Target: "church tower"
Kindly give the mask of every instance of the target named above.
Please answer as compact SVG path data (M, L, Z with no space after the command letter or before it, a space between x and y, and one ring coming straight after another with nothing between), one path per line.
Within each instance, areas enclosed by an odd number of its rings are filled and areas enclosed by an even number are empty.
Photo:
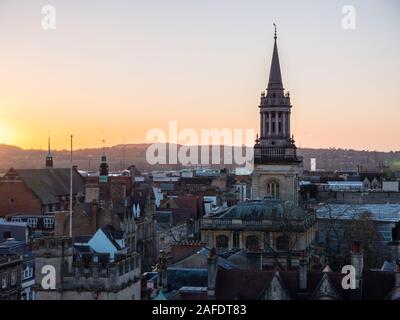
M270 197L292 202L297 205L298 203L298 180L303 168L302 162L302 158L297 156L297 151L293 137L291 134L291 123L290 119L292 106L290 102L290 97L289 92L284 92L279 60L277 44L276 26L275 25L274 46L268 84L266 91L262 93L259 107L260 111L260 137L257 136L256 143L254 147L254 169L252 177L252 199L259 200Z
M52 168L53 166L53 158L51 153L50 142L50 137L48 137L48 155L47 153L45 164L46 168Z
M99 182L107 182L108 180L109 167L107 162L107 158L105 150L105 140L103 140L103 153L101 157L101 162L99 168Z

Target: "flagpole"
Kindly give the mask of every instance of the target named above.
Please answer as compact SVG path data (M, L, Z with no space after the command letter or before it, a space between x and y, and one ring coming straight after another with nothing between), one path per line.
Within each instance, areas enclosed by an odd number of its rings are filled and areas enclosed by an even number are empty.
M73 135L71 135L70 138L71 149L70 152L70 202L69 209L70 207L69 228L69 237L73 238L72 237L72 209L73 204L72 200L73 196L73 164L72 160L73 150Z

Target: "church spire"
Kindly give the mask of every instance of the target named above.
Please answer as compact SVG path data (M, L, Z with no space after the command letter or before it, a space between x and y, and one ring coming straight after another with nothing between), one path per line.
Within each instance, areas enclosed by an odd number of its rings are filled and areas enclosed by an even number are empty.
M270 71L269 80L267 89L270 90L282 90L282 94L283 92L283 86L280 67L278 51L277 46L277 36L276 25L274 22L274 29L275 27L274 36L274 45L272 59Z
M50 140L50 136L48 136L48 153L46 157L46 160L45 164L46 168L50 168L53 167L53 158L51 153Z

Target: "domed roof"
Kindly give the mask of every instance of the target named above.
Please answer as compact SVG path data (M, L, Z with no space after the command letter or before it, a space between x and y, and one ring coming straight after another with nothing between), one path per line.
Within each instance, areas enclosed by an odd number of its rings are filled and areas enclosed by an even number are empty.
M257 220L280 219L283 217L294 219L303 219L305 215L304 211L300 208L288 205L285 201L280 200L268 199L269 200L256 201L242 202L230 208L216 218L223 219Z

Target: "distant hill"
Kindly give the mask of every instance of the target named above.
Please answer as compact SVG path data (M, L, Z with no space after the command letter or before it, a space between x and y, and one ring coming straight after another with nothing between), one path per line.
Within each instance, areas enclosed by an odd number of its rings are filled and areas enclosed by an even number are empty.
M341 169L355 169L359 163L366 169L375 169L380 166L400 162L400 151L392 152L360 151L348 149L321 149L301 148L297 152L304 157L304 169L310 169L310 158L316 158L317 166L318 169L332 170ZM168 167L163 165L150 166L146 160L146 151L149 145L147 144L126 144L106 148L106 152L111 170L116 170L133 165L142 170L160 169ZM14 146L0 144L0 172L4 172L11 167L18 168L44 168L45 158L47 151L34 149L24 149ZM88 148L74 151L74 163L79 168L85 170L89 169L93 170L97 170L102 152L102 148ZM57 167L69 167L69 150L53 151L54 165ZM170 168L178 168L181 166L167 166Z

